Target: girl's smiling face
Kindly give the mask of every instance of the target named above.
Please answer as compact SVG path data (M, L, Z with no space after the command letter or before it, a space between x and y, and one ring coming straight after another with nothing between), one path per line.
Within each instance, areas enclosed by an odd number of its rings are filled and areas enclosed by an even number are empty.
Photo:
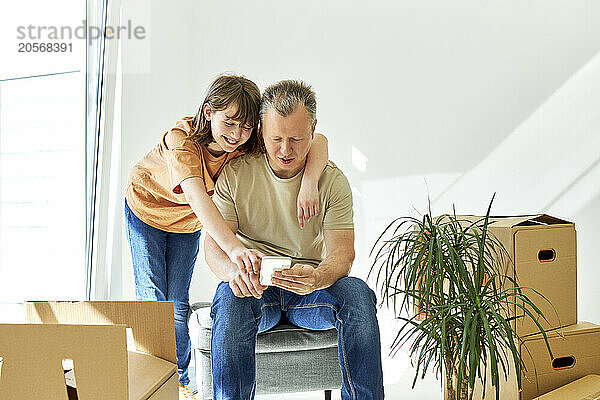
M232 104L223 110L214 111L206 104L204 108L204 113L207 120L210 121L212 136L215 142L226 152L233 152L250 138L254 127L246 125L241 121L231 118L236 115L238 108L237 104Z

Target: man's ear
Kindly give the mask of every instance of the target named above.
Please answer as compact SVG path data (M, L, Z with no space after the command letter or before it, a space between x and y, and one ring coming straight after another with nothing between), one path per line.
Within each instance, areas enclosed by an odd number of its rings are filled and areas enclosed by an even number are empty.
M258 141L261 151L267 152L266 151L266 150L263 133L263 126L262 121L259 121L256 131L256 133Z
M311 135L311 139L314 139L314 135L317 122L316 118L313 124L312 123Z
M203 108L203 113L205 117L206 120L210 121L211 119L211 115L212 111L209 105L207 104L205 104Z

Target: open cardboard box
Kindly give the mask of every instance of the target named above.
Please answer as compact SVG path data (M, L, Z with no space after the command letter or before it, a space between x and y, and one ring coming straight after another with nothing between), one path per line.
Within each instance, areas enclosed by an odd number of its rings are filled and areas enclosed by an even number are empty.
M504 260L503 270L510 277L516 277L519 286L535 289L548 299L551 304L542 297L531 290L523 291L540 309L549 322L541 318L537 319L545 331L577 323L577 280L576 233L574 223L544 214L539 215L500 217L490 217L488 228L503 244L510 257ZM513 321L513 327L518 335L522 337L539 332L538 326L528 317ZM475 221L484 218L467 215L459 215L458 218L468 221ZM514 309L512 315L521 315Z
M25 306L27 324L0 324L0 356L3 360L0 375L0 399L34 399L67 400L67 387L76 386L77 399L172 400L178 397L178 384L172 302L107 302L28 302ZM132 328L135 349L128 351L126 329ZM72 360L73 370L66 377L63 368L64 360ZM72 387L68 392L72 396Z
M600 399L600 375L588 375L553 391L536 398L533 400L596 400Z

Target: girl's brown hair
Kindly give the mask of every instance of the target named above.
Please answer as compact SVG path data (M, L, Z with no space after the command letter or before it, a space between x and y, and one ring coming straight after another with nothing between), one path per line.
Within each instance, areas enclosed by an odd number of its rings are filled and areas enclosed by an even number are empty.
M250 137L247 142L240 146L238 149L246 153L256 153L260 151L257 130L259 119L259 113L261 97L259 89L255 83L248 79L241 76L229 75L222 75L217 78L208 89L207 94L205 98L193 120L193 126L194 132L189 138L199 145L206 145L214 141L211 131L210 121L206 119L203 110L206 104L210 107L211 111L218 111L226 109L232 103L237 105L237 112L231 117L242 124L253 127Z

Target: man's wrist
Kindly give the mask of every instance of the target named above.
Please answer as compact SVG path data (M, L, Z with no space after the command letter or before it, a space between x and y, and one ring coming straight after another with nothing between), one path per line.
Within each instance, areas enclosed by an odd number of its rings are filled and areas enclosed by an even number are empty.
M320 269L320 265L319 267L315 268L315 290L319 290L323 289L327 287L325 284L324 279L324 274L322 269Z
M349 268L343 272L337 268L337 262L333 260L323 260L315 269L315 282L316 290L326 289L336 283L338 279L349 275L350 268L351 264L347 267Z

